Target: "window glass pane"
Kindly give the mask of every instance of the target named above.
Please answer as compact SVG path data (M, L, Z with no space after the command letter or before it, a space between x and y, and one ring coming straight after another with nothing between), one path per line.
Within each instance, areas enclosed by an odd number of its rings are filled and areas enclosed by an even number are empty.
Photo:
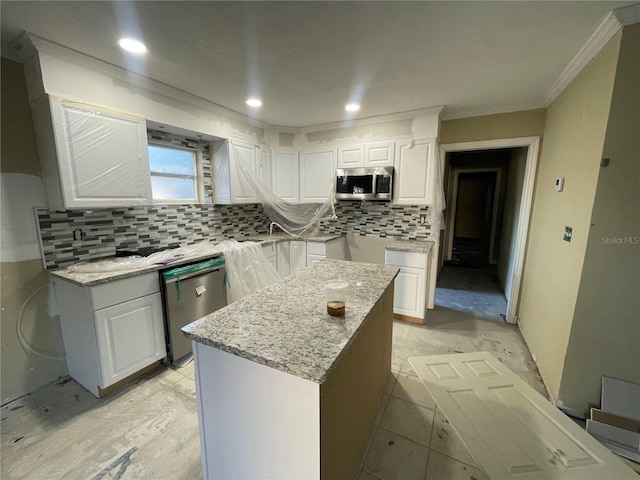
M195 165L195 152L185 150L181 150L150 145L148 148L150 168L151 172L187 175L196 176Z
M189 179L166 177L160 177L151 175L151 178L153 198L159 200L170 200L174 199L187 200L196 200L196 185L194 179Z

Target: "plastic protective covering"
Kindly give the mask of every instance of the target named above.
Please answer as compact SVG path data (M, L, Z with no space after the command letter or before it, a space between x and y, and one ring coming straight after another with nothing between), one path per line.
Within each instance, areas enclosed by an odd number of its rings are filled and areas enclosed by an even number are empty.
M251 293L280 280L280 276L277 271L265 256L260 244L253 242L239 242L235 240L225 240L217 244L205 242L184 246L155 253L146 257L132 257L109 259L96 262L80 262L68 267L69 271L80 273L115 272L143 268L147 266L162 264L169 265L177 260L184 261L190 258L201 258L205 255L212 254L223 254L227 277L227 295L229 304ZM55 306L50 305L50 309L58 310Z
M438 149L436 147L430 178L431 182L428 186L428 203L429 207L428 214L428 218L431 229L431 233L434 241L439 242L440 234L440 230L444 228L444 212L446 205L442 179L442 175L438 153Z
M253 292L279 281L281 278L277 271L264 255L262 248L257 242L239 242L235 240L226 240L217 245L224 254L227 276L227 297L228 303L234 302Z
M151 191L148 169L139 159L140 155L146 148L146 140L144 119L88 105L51 97L52 113L61 162L60 173L65 192L66 202L71 206L107 206L151 203Z
M285 232L293 236L313 235L319 230L319 221L324 218L336 218L334 205L335 201L335 170L330 179L318 178L317 181L331 185L328 194L327 200L321 204L294 204L283 200L272 192L268 185L263 182L252 169L248 168L240 159L231 142L230 148L233 161L230 163L235 166L237 178L245 185L254 191L266 214L272 222L271 228L276 225Z

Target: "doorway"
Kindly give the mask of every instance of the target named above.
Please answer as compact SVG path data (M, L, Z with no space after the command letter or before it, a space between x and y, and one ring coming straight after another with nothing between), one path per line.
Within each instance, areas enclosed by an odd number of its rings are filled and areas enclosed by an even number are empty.
M438 267L454 262L464 257L464 262L476 268L493 267L503 289L506 300L505 318L508 323L517 324L517 311L522 272L539 146L539 137L520 138L440 145L441 170L447 195L447 206L444 232L441 236L442 244ZM453 155L467 152L482 156L506 155L503 166L477 161L462 166L451 162ZM460 177L464 191L469 186L476 193L468 193L459 198ZM458 219L473 215L474 221L462 227ZM460 214L460 201L466 213ZM492 219L488 221L490 210Z
M453 191L451 196L450 223L447 264L475 268L483 268L489 265L495 265L494 251L496 238L497 221L501 205L499 192L501 181L501 169L457 169L452 171L453 181Z

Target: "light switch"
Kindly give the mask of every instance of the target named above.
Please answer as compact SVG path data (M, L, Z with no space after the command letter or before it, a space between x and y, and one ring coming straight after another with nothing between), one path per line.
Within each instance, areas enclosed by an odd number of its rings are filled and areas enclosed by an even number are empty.
M559 192L561 192L563 191L564 183L564 177L560 177L555 180L555 190Z

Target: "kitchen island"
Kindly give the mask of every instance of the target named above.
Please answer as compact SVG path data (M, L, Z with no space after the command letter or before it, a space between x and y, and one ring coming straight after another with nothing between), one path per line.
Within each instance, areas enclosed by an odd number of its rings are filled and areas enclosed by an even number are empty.
M393 307L393 281L399 271L397 267L330 260L324 260L286 279L252 294L183 328L186 336L192 340L196 367L196 387L201 439L204 478L356 479L375 415L390 373ZM348 281L346 313L344 317L332 317L327 314L323 283L336 277Z

